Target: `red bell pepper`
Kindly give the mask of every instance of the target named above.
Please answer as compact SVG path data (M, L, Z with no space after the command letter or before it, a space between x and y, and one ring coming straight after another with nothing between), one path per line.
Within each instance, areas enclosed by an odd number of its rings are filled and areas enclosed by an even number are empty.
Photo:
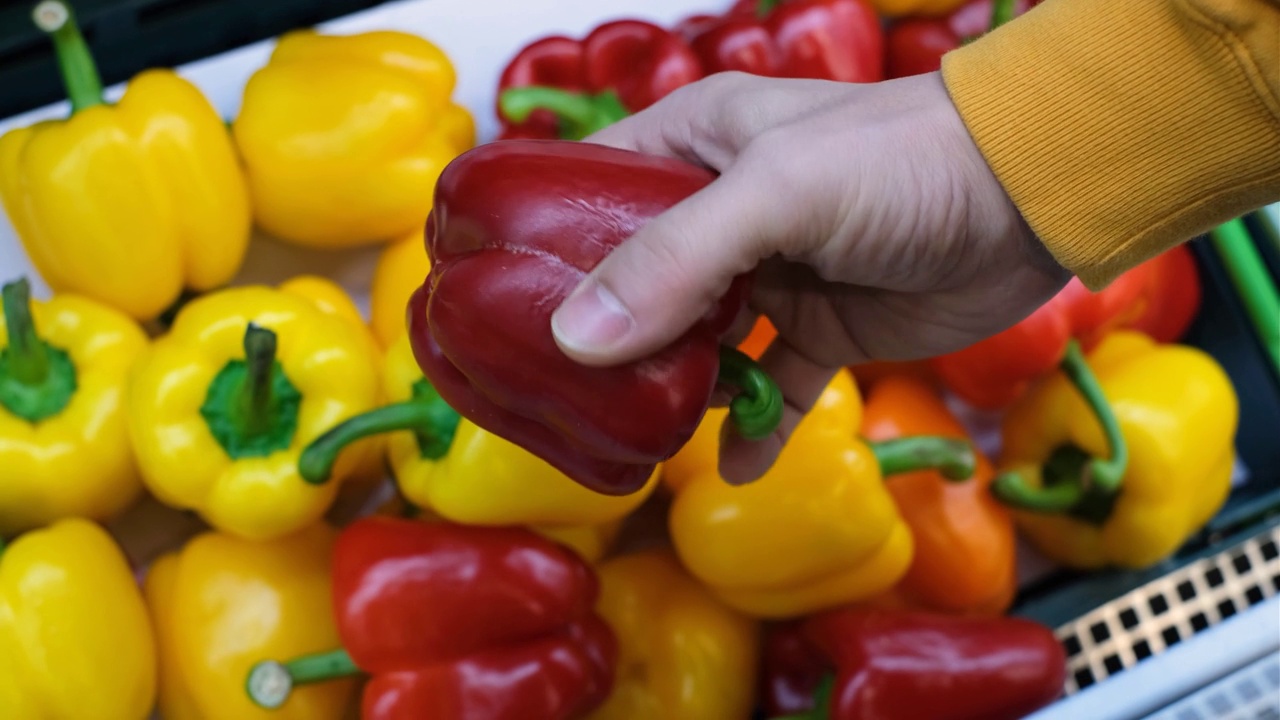
M1130 325L1143 311L1151 267L1144 264L1126 272L1097 294L1090 291L1075 277L1053 298L1015 326L961 350L930 360L934 370L946 387L973 406L984 409L998 409L1007 406L1023 394L1035 380L1055 370L1063 359L1070 341L1075 338L1087 352L1109 331Z
M799 706L793 695L770 694L766 699L766 708L798 720L802 718L841 720L925 720L1014 720L1050 703L1061 694L1066 677L1066 654L1050 629L1032 621L1013 617L965 618L914 612L866 611L846 608L813 615L798 626L783 626L782 631L799 634L788 642L808 643L810 650L791 648L801 665L789 670L782 657L770 667L792 672L792 678L780 681L766 676L766 693L771 688L786 688L792 693L811 687L819 687L818 696ZM836 673L824 682L813 675L814 657L821 657Z
M639 112L678 88L704 76L695 53L681 36L651 23L635 20L620 20L598 26L582 40L559 36L544 38L525 47L511 61L500 76L497 111L503 126L502 138L581 139L633 112Z
M342 532L335 546L333 562L335 612L344 650L299 658L284 664L270 659L255 666L246 685L253 702L267 708L281 707L295 685L362 673L371 675L365 686L361 717L365 720L417 720L421 718L466 718L470 720L567 720L583 717L602 703L611 691L617 654L615 635L594 609L599 587L593 570L572 551L524 528L467 526L375 516L358 520Z
M1203 293L1197 265L1192 252L1186 245L1179 245L1144 263L1149 267L1147 291L1145 295L1145 306L1140 316L1127 326L1146 334L1161 343L1170 343L1180 340L1186 333L1199 311Z
M911 17L899 19L891 24L886 33L886 76L891 79L939 71L943 55L971 41L1038 4L1039 0L973 0L947 15L939 17Z
M719 343L744 305L750 276L738 277L711 313L677 340L651 357L615 367L587 367L572 360L555 344L550 315L596 264L644 223L712 181L711 172L679 161L581 142L514 140L486 144L461 155L440 175L425 237L432 268L426 282L410 300L408 325L415 356L426 377L450 406L479 426L531 451L588 488L606 494L625 495L642 488L658 463L672 456L692 435L707 408L718 381L743 389L733 401L731 416L744 438L759 438L771 433L781 418L782 403L776 386L747 355Z
M676 30L688 38L708 74L725 71L739 71L769 77L822 79L848 82L869 83L883 79L884 51L884 33L875 9L865 0L740 0L729 12L719 17L701 15L684 20Z

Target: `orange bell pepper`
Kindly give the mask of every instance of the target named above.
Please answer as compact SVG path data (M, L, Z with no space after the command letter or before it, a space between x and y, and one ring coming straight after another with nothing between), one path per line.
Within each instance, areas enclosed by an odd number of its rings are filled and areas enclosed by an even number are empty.
M999 615L1008 609L1016 590L1015 533L1012 515L988 490L995 472L990 460L975 450L977 462L975 475L966 482L950 481L932 469L887 476L886 484L915 540L915 552L908 572L894 588L868 602L874 606L921 609L971 615ZM901 375L883 377L867 394L861 431L868 440L879 441L918 435L933 435L968 440L965 430L931 386L918 378Z

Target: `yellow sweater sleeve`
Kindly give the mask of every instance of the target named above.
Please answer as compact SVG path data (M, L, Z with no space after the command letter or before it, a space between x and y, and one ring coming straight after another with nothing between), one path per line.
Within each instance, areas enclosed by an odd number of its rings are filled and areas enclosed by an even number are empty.
M1014 202L1050 252L1089 287L1096 290L1139 262L1232 218L1280 198L1280 0L1049 0L1014 21L944 57L942 71L948 90L974 140Z

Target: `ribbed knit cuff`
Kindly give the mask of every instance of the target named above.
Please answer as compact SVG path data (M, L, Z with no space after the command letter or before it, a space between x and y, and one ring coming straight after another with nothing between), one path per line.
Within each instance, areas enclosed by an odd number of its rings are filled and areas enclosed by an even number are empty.
M1231 29L1204 16L1185 0L1049 0L1013 22L944 57L942 71L949 92L976 143L1018 208L1055 258L1092 289L1100 289L1125 270L1175 244L1280 197L1280 124L1264 84L1260 88L1255 60Z

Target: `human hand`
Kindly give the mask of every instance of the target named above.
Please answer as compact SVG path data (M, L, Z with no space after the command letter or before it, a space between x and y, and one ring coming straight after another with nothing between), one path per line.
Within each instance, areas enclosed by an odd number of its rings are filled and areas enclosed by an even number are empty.
M717 181L646 225L603 260L553 315L553 331L565 354L586 365L613 365L646 356L680 336L710 308L736 275L758 267L750 309L771 319L779 335L761 360L781 388L787 407L780 429L765 441L747 442L725 431L720 472L729 482L746 483L767 471L788 436L840 367L869 361L918 359L957 350L1015 324L1052 296L1069 278L1034 236L976 148L950 100L938 73L867 85L775 79L726 72L685 87L645 111L601 131L585 141L686 160L721 173Z

